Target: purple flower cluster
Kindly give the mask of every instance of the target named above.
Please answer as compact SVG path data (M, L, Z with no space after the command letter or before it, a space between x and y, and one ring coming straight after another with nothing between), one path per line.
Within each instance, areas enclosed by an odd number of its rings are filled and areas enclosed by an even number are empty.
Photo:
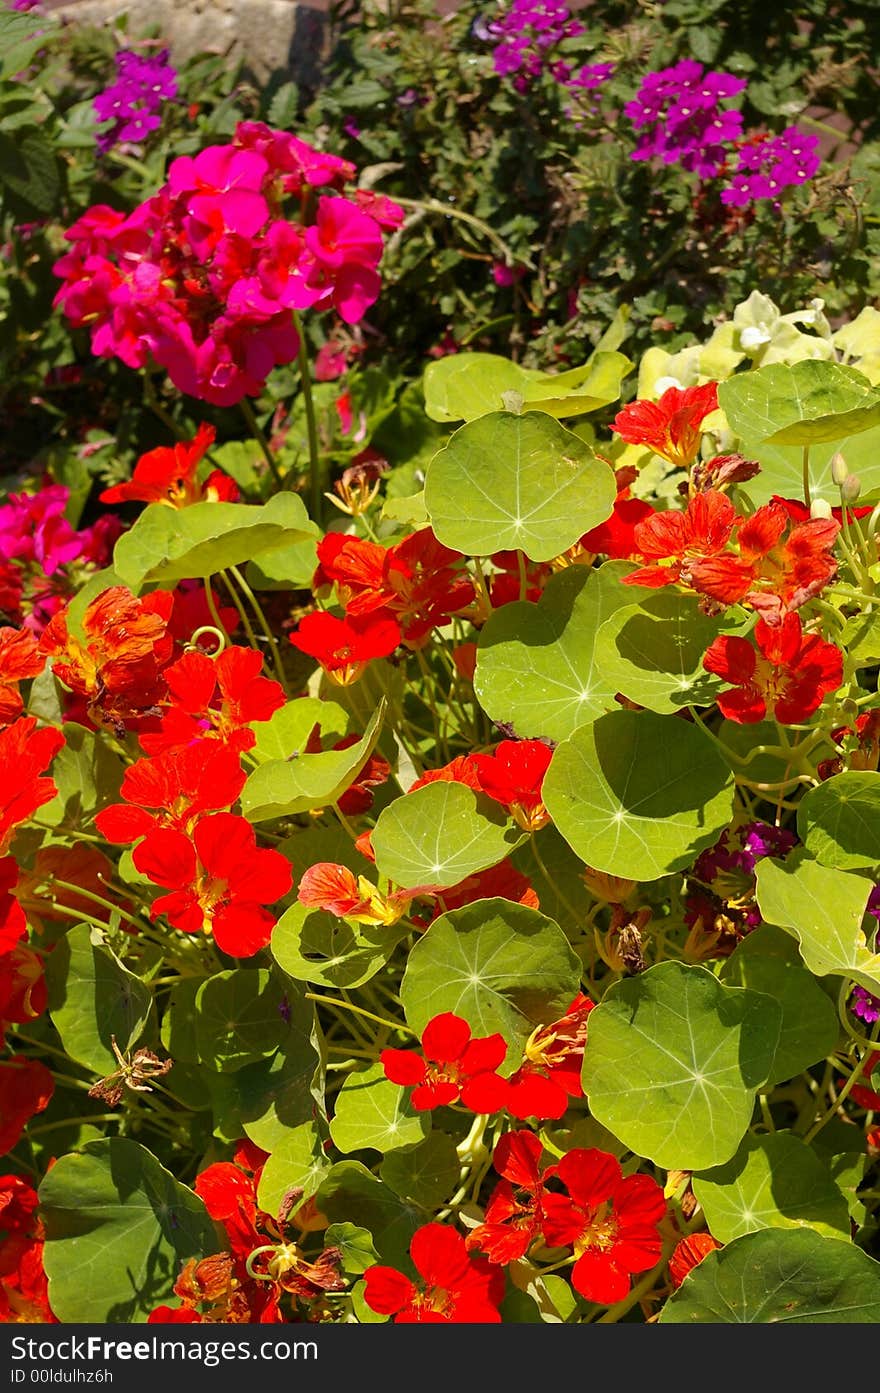
M721 193L721 202L736 207L744 207L755 200L770 197L775 198L786 187L802 184L816 173L821 163L817 150L819 137L802 132L797 126L790 126L777 137L758 135L738 149L738 164L731 177L730 184Z
M666 163L677 163L704 178L714 177L723 169L726 157L725 147L741 135L743 117L739 111L723 109L722 104L737 96L747 85L746 81L721 72L706 72L702 64L693 60L683 60L673 66L647 74L634 98L624 106L624 112L641 135L631 156L633 160L661 159Z
M38 7L40 0L11 0L11 9L20 12L28 12Z
M98 121L114 123L96 139L99 149L103 154L120 142L140 143L161 125L161 105L177 96L177 73L168 61L168 50L162 50L153 56L145 56L124 48L116 54L117 81L96 96L93 105Z
M861 986L854 986L849 1002L849 1008L853 1014L870 1026L880 1020L880 998L873 995Z
M559 81L566 81L572 73L569 65L559 60L552 62L552 52L562 40L583 33L585 26L572 18L567 5L556 0L513 0L510 9L498 19L487 23L485 27L488 36L498 40L493 55L494 70L500 76L513 76L515 88L522 93L548 68Z
M701 920L705 931L718 931L723 938L748 933L763 923L755 898L755 868L758 861L769 856L783 858L795 845L798 839L790 831L757 821L723 833L717 843L698 857L688 877L691 884L686 901L685 922L692 926Z

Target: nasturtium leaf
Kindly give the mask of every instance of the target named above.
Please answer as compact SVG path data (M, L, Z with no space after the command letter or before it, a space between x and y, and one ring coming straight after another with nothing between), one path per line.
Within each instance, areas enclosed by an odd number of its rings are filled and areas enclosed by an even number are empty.
M621 584L622 576L633 568L627 563L609 562L599 568L569 567L549 579L538 603L512 602L495 611L480 632L473 688L481 705L492 720L512 726L520 738L565 739L580 726L614 707L615 687L604 680L597 647L600 628L615 610L632 602L633 590Z
M408 1254L409 1244L416 1229L429 1221L429 1216L419 1207L402 1199L358 1161L344 1161L333 1164L316 1193L317 1208L332 1222L348 1222L364 1229L370 1234L381 1262L393 1265L405 1271L412 1271Z
M437 780L393 801L379 816L371 838L378 871L397 885L408 889L421 885L452 886L469 876L497 864L526 839L526 835L509 819L500 804L458 782Z
M357 987L370 980L387 962L397 944L408 930L405 922L394 926L353 924L338 918L330 912L309 909L297 902L283 914L274 928L271 941L271 953L287 974L295 979L337 989Z
M880 392L856 369L839 364L815 359L804 359L790 365L777 363L735 375L719 385L718 397L731 429L743 439L801 446L832 441L864 431L880 423Z
M812 500L821 498L833 506L838 506L840 494L831 474L831 463L837 452L842 454L850 471L858 476L861 483L861 501L877 496L880 485L880 426L874 426L858 434L847 436L843 435L832 441L812 444L809 449L809 468ZM775 494L796 500L803 498L803 446L744 439L739 446L740 452L761 464L761 472L738 488L756 506L767 502Z
M247 1136L269 1153L283 1143L288 1130L313 1120L322 1095L322 1064L313 1004L305 999L305 988L288 979L285 986L287 1027L286 1036L273 1058L245 1066L231 1075L234 1086L231 1102L240 1117Z
M317 566L317 537L311 536L303 540L261 552L259 561L249 561L245 574L246 581L253 589L271 591L309 589Z
M285 759L271 759L257 767L249 777L241 794L242 814L253 824L322 807L334 802L349 786L368 758L376 743L385 709L383 701L376 709L360 740L345 749L293 756L292 751Z
M734 1154L751 1121L756 1091L765 1084L780 1033L782 1010L771 997L746 989L724 987L708 969L670 961L657 964L640 975L614 983L591 1016L581 1078L592 1114L632 1150L667 1169L699 1170L725 1162Z
M461 1165L453 1139L448 1133L434 1130L418 1145L409 1149L390 1152L383 1161L379 1170L380 1179L403 1199L417 1204L430 1211L448 1201L458 1187L461 1170Z
M583 878L584 864L552 825L548 824L513 853L510 864L527 876L538 895L542 911L573 934L579 933L593 903Z
M52 775L58 791L55 797L38 810L37 821L54 827L63 823L70 827L86 827L95 813L119 799L119 790L125 769L123 763L101 735L71 721L64 724L65 743L53 760Z
M880 772L852 770L841 773L808 790L799 802L797 816L798 833L807 849L823 866L846 870L866 868L880 864Z
M782 1008L782 1027L768 1078L771 1085L794 1077L832 1052L837 1042L839 1023L834 1003L803 964L796 943L790 934L766 923L747 935L723 965L720 978L727 986L746 987L774 997Z
M292 761L305 757L304 748L309 737L317 726L320 739L328 747L349 732L349 717L347 711L337 703L306 696L289 701L267 720L252 723L256 744L248 756L261 763L272 761Z
M880 1264L853 1244L809 1230L781 1232L774 1228L747 1234L727 1246L708 1254L687 1276L679 1289L670 1296L660 1314L660 1323L874 1323L880 1322Z
M420 1035L428 1021L442 1012L453 1012L467 1020L475 1037L500 1033L508 1043L508 1054L500 1072L509 1073L520 1065L522 1048L535 1027L560 1018L579 989L581 964L558 925L537 910L494 897L451 911L435 920L411 949L399 994L409 1026Z
M801 955L808 969L817 976L834 975L848 976L874 994L880 989L880 955L870 949L862 923L872 882L864 877L825 867L810 858L804 849L798 848L783 861L765 857L757 865L757 901L763 918L792 934L799 942Z
M588 866L621 876L647 882L689 865L700 851L713 844L731 819L734 785L732 773L709 737L693 723L652 713L620 710L599 717L593 724L582 726L557 747L543 783L544 804L561 834Z
M330 1224L324 1234L324 1246L339 1249L341 1269L346 1274L361 1274L369 1267L379 1263L379 1258L372 1241L372 1237L368 1230L346 1222Z
M324 1148L324 1139L321 1132L312 1120L286 1129L263 1167L258 1185L257 1200L259 1208L272 1215L278 1214L286 1197L291 1190L302 1190L302 1201L313 1195L330 1168L331 1162Z
M523 410L539 410L554 417L567 417L585 414L617 400L620 395L622 380L633 364L617 351L598 350L583 365L558 374L523 368L506 358L488 353L470 352L448 356L429 364L424 373L425 411L430 419L439 422L469 421L501 409L506 392L514 392L523 398Z
M112 1047L114 1037L120 1051L125 1053L147 1035L145 1043L152 1044L155 1031L155 1019L152 994L147 986L124 966L104 941L101 931L81 923L59 938L47 960L46 975L49 997L49 1011L66 1053L77 1062L103 1076L118 1070L119 1064Z
M378 1063L347 1075L342 1087L335 1098L334 1115L330 1123L331 1138L340 1152L347 1153L371 1148L383 1153L417 1145L430 1131L430 1114L413 1110L409 1101L410 1091L387 1080L383 1067Z
M172 1176L145 1147L129 1139L113 1138L87 1142L79 1152L60 1156L39 1187L40 1213L47 1237L42 1257L49 1280L49 1299L53 1311L62 1323L124 1324L145 1322L154 1307L167 1300L183 1264L191 1257L201 1257L218 1250L218 1235L201 1199Z
M283 1014L288 1006L281 983L266 969L237 968L213 975L202 984L196 997L196 1039L201 1061L222 1072L230 1072L274 1054L289 1033Z
M174 985L169 995L162 1019L160 1037L165 1049L174 1060L195 1063L200 1059L196 1035L196 1014L195 1007L196 997L202 984L202 978L183 978Z
M856 668L872 666L880 662L880 616L875 608L866 613L859 613L850 617L838 638L839 644L846 649L847 655Z
M722 1243L728 1243L748 1233L764 1228L811 1228L830 1237L850 1238L848 1206L825 1161L798 1137L786 1132L757 1136L747 1134L734 1157L724 1164L692 1176L693 1193L703 1208L710 1233Z
M207 577L233 565L239 565L276 548L301 543L318 534L315 524L310 520L300 496L283 490L263 505L202 502L180 510L149 503L129 530L122 534L114 547L113 565L119 580L137 594L146 584L170 588L181 579Z
M469 555L482 556L508 549L520 550L533 561L548 561L571 547L585 533L610 517L616 495L615 478L610 466L597 458L590 446L543 412L514 413L494 412L459 428L432 460L426 475L425 502L434 532L443 544Z
M700 611L696 596L663 589L616 610L595 635L595 647L600 686L618 693L657 713L670 714L687 705L711 705L724 683L705 670L702 662L709 645L721 632L739 628L745 616L731 609L722 616L707 616Z

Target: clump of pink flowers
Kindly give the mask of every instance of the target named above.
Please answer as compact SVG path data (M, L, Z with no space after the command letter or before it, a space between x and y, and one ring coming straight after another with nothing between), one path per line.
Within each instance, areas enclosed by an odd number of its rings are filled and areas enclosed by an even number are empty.
M677 163L702 177L713 177L722 170L726 157L725 146L740 137L743 117L739 111L727 109L724 105L746 88L746 81L722 72L706 72L701 63L687 59L666 68L646 75L633 99L625 105L624 112L640 135L631 157L635 160L660 159L665 163Z
M802 184L818 171L821 161L817 151L819 137L804 132L792 125L775 138L765 133L759 133L742 142L738 151L738 163L731 176L729 185L720 193L721 202L734 207L744 207L757 199L777 197L784 188Z
M101 569L109 565L115 542L123 529L123 522L114 514L105 514L89 527L77 531L65 517L70 491L61 484L47 484L34 493L10 493L0 508L0 621L24 627L39 635L49 620L69 599L76 589L70 567L76 565L82 578L84 571Z
M300 345L291 311L335 310L348 325L359 321L379 295L383 230L400 226L403 211L389 200L358 188L351 199L340 193L357 173L352 163L315 149L293 135L254 121L238 124L232 142L173 160L161 189L127 216L103 204L90 208L65 234L73 247L53 267L63 283L55 298L75 327L90 327L93 352L141 369L152 359L182 392L216 405L230 405L259 392L273 367L293 361ZM287 200L294 200L298 219L289 221L282 211Z

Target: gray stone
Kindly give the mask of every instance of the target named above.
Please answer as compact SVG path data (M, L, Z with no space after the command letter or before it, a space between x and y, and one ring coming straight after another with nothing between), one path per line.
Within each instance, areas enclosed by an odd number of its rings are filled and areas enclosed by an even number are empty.
M170 48L173 61L180 62L198 53L216 53L245 58L256 79L263 80L273 71L281 70L298 83L315 86L327 40L327 19L322 6L298 4L295 0L62 0L51 5L58 18L103 26L127 14L129 35L136 36L155 26Z

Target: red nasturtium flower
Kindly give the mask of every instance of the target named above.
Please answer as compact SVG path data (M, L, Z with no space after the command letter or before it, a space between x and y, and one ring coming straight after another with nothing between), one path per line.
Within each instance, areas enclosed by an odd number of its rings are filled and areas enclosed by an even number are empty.
M708 1231L689 1235L678 1242L669 1260L669 1273L672 1286L675 1290L680 1286L686 1276L711 1252L721 1248L721 1244Z
M31 817L38 808L56 796L57 788L52 778L40 776L65 742L62 733L50 728L36 729L36 717L21 717L12 724L0 729L0 856L7 851L17 826Z
M413 897L424 893L428 886L383 894L363 876L356 877L350 869L340 864L320 862L308 868L302 875L298 890L298 900L309 908L317 908L359 923L389 926L398 922L407 912Z
M441 781L462 783L478 792L482 792L482 786L474 755L469 754L457 756L446 765L438 769L425 771L418 779L413 782L408 791L412 792L429 783Z
M222 812L202 817L193 830L192 839L171 828L157 829L133 850L134 866L156 884L167 887L172 893L158 897L151 906L151 919L164 914L171 924L187 933L212 932L218 948L234 957L249 957L268 944L276 919L264 908L289 892L292 882L291 864L276 850L257 848L254 828L245 818Z
M157 591L138 599L124 586L114 586L101 593L86 609L81 622L87 641L84 647L68 630L66 610L59 611L47 625L40 639L40 652L46 657L53 657L53 673L74 692L86 699L89 716L96 724L124 730L124 721L153 711L165 691L161 671L172 660L174 643L168 627L174 601L171 592Z
M500 898L536 909L540 907L538 896L526 876L506 859L496 865L468 877L452 886L436 890L437 905L435 916L484 899Z
M635 552L648 564L622 578L624 584L658 588L677 583L694 587L694 568L708 557L721 557L720 568L728 564L731 558L726 549L732 537L738 519L734 506L725 495L713 489L692 497L684 511L672 510L656 513L637 524L634 530Z
M43 1265L44 1232L38 1214L39 1197L33 1187L17 1174L0 1175L0 1324L23 1323L58 1323L49 1305L47 1280Z
M285 1320L278 1307L284 1292L308 1303L326 1292L344 1290L347 1285L340 1272L340 1250L326 1247L317 1258L306 1258L286 1232L289 1222L301 1229L326 1227L326 1220L314 1222L314 1208L307 1202L288 1221L273 1217L258 1207L257 1192L267 1154L245 1139L238 1144L232 1162L213 1163L197 1176L194 1187L212 1219L224 1229L230 1251L188 1261L173 1288L182 1301L180 1308L161 1306L151 1313L150 1323L277 1323Z
M42 1111L48 1106L54 1091L54 1080L50 1071L39 1061L18 1054L0 1060L0 1155L5 1155L16 1146L26 1125L34 1115Z
M827 693L837 690L843 679L843 655L840 649L815 634L804 635L799 614L790 612L775 628L759 618L754 633L756 648L744 637L722 635L713 640L704 657L704 668L734 685L717 698L718 708L725 717L738 723L761 722L769 712L782 724L796 724L809 718L818 709Z
M389 656L399 644L401 637L400 629L395 620L384 614L369 615L342 619L325 612L315 612L304 616L295 634L290 635L290 643L302 652L318 660L330 678L342 686L350 685L360 677L371 659Z
M646 446L674 465L685 468L695 460L699 449L703 422L718 406L716 381L684 389L673 386L667 388L656 403L645 399L634 401L620 411L613 420L612 430L628 443Z
M553 753L552 749L541 740L509 740L501 742L490 754L477 754L470 757L483 791L492 799L504 805L518 825L526 831L536 831L551 821L542 800L541 787Z
M619 1161L612 1155L593 1148L570 1150L553 1168L553 1175L563 1183L568 1193L544 1192L542 1230L547 1243L553 1247L572 1246L576 1260L571 1274L574 1288L589 1301L609 1306L625 1298L631 1287L630 1275L651 1269L660 1260L662 1244L657 1227L667 1210L662 1188L650 1177L638 1174L623 1178Z
M506 1055L506 1043L500 1033L472 1039L470 1026L464 1019L450 1011L434 1017L426 1026L421 1037L422 1054L413 1050L385 1049L380 1054L380 1062L388 1079L396 1084L413 1087L411 1103L416 1110L423 1111L461 1101L463 1106L475 1112L493 1113L504 1106L507 1083L496 1071Z
M1 627L0 632L0 725L8 724L17 718L23 710L23 703L18 684L22 680L40 675L45 665L45 657L40 654L36 640L29 630Z
M47 997L42 958L27 945L27 922L21 906L12 891L16 884L18 869L13 857L5 857L0 860L0 1047L5 1043L5 1026L9 1024L24 1024L38 1017L46 1007Z
M95 816L95 825L108 842L118 844L129 843L160 828L189 832L197 820L206 812L229 808L239 796L246 780L238 755L216 742L167 751L154 757L139 759L127 768L119 790L126 803L109 805Z
M498 1266L469 1255L464 1238L453 1229L438 1223L429 1223L415 1232L410 1245L410 1256L422 1282L418 1285L393 1267L379 1265L367 1268L364 1274L364 1301L374 1312L394 1317L395 1323L501 1323L499 1306L504 1290L504 1274Z
M164 670L163 677L168 689L168 700L158 730L140 734L140 744L147 754L155 755L167 750L181 748L204 739L216 740L238 753L253 748L257 738L250 728L251 722L268 720L285 702L284 690L279 683L260 675L263 663L262 655L254 649L230 646L213 659L197 651L188 652Z
M523 1063L508 1079L507 1111L517 1118L555 1119L561 1117L568 1107L570 1098L583 1096L581 1074L588 1027L588 1017L595 1004L582 993L578 993L560 1019L549 1024L537 1027L526 1043Z
M533 1132L522 1130L504 1134L494 1149L492 1165L502 1178L493 1191L485 1208L484 1222L472 1230L467 1239L468 1250L481 1250L492 1263L506 1264L523 1256L535 1238L540 1234L543 1215L542 1201L544 1181L552 1171L552 1167L544 1170L539 1165L542 1149L540 1138Z
M202 501L222 501L235 502L239 496L239 491L234 481L220 470L214 470L202 484L197 479L197 466L215 440L215 429L202 422L193 441L176 443L173 447L159 447L141 456L136 465L131 480L104 490L99 497L101 502L111 504L133 501L162 504L177 509Z

